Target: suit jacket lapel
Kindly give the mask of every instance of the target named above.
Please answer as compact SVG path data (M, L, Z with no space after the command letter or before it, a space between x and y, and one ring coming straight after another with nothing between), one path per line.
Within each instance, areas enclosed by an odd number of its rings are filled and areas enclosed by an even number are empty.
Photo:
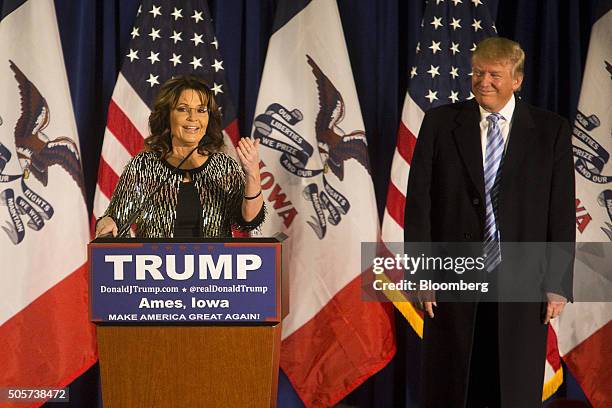
M477 103L473 99L465 104L463 108L457 116L456 121L458 125L454 132L454 137L463 161L483 203L484 203L484 177L482 149L479 123L480 121L480 115Z
M533 129L536 127L526 104L517 99L510 130L508 144L502 165L501 182L501 192L505 191L504 185L505 181L517 176L517 172L521 165L521 159L528 150L530 143L530 137L533 137Z

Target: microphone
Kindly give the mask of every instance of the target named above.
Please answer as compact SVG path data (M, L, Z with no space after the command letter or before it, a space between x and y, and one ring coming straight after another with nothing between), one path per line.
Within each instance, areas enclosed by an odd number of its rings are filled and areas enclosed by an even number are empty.
M121 238L125 236L134 222L154 195L158 193L171 177L178 173L181 167L188 158L199 148L203 146L203 142L206 135L204 135L196 147L195 146L170 173L157 187L154 191L149 194L142 203L130 216L127 221L118 231L116 238Z

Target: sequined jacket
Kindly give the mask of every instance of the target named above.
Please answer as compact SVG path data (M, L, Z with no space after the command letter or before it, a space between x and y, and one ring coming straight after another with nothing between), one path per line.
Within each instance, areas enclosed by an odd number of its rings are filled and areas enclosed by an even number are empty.
M258 227L264 221L265 205L251 222L247 222L242 218L241 207L244 194L245 179L243 171L235 160L225 153L213 153L201 167L189 171L199 195L202 208L202 220L201 224L203 237L230 237L232 226L244 231L248 231ZM104 216L111 216L119 228L126 223L130 216L172 171L172 166L157 157L155 153L146 151L138 154L129 161L121 176ZM138 237L155 238L173 237L178 194L184 173L179 173L172 176L165 184L158 193L154 195L136 220L136 233Z

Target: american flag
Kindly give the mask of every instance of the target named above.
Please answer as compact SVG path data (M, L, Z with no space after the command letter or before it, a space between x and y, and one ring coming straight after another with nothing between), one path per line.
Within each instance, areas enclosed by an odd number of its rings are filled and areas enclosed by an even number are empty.
M392 165L382 228L382 238L385 243L404 241L404 213L409 170L420 127L425 111L436 106L453 103L472 98L471 87L471 53L482 39L498 34L485 0L429 0L421 24L421 29L416 49L415 63L408 72L410 78L408 91L405 98ZM547 357L545 388L543 394L546 399L556 390L562 381L562 370L554 331L550 329ZM408 302L394 302L395 305L411 325L418 335L422 337L423 323L422 315Z
M131 32L131 40L121 68L109 107L107 124L100 162L96 195L94 203L94 216L99 217L108 206L109 200L127 161L144 148L144 140L148 135L148 119L155 96L164 82L174 76L185 74L194 74L203 78L213 91L222 114L222 123L225 131L226 145L232 150L239 137L236 115L225 78L224 62L220 54L207 2L203 0L182 1L162 0L144 0L138 10L136 20Z

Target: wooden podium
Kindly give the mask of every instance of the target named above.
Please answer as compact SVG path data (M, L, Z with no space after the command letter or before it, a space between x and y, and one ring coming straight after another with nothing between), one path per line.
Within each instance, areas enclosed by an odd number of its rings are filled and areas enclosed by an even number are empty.
M288 313L281 307L288 304L287 299L282 299L281 263L281 245L278 239L253 238L249 239L187 241L183 239L147 240L121 239L98 239L89 244L91 295L90 308L92 319L97 325L97 335L104 408L139 407L274 407L276 402L282 318ZM256 296L250 292L234 293L245 306L229 320L223 317L226 312L214 314L220 318L214 320L206 319L213 312L198 319L188 319L197 315L188 309L174 308L167 313L134 311L141 294L122 292L110 293L108 287L126 291L131 286L146 287L147 279L130 281L130 275L138 276L139 272L124 259L121 263L123 279L108 280L116 265L101 265L106 256L120 253L122 257L138 255L165 259L168 254L187 259L191 254L195 258L204 253L214 262L224 250L245 253L264 251L273 252L274 256L262 256L263 261L258 269L250 270L241 284L248 286L251 275L259 277L253 288L269 287L273 293ZM207 271L206 278L215 280L213 284L203 280L201 270L190 278L179 281L179 293L188 294L194 288L218 287L235 288L238 262L232 262L231 280L225 274L214 277L214 269ZM255 304L274 301L274 311L270 313L244 313L244 307L256 309ZM160 280L158 275L153 287L175 287L177 280ZM176 302L177 293L163 293L159 300L163 302ZM202 303L210 294L198 292L198 298ZM163 264L158 270L165 277L170 275ZM123 320L123 318L139 318L145 315L147 320ZM154 299L150 292L144 292L148 302ZM153 277L156 273L142 273L140 277ZM241 316L251 317L252 321L236 319ZM166 321L163 315L171 315L174 321ZM231 304L238 302L233 298L227 300ZM182 314L187 320L178 320ZM157 317L154 321L147 319Z

